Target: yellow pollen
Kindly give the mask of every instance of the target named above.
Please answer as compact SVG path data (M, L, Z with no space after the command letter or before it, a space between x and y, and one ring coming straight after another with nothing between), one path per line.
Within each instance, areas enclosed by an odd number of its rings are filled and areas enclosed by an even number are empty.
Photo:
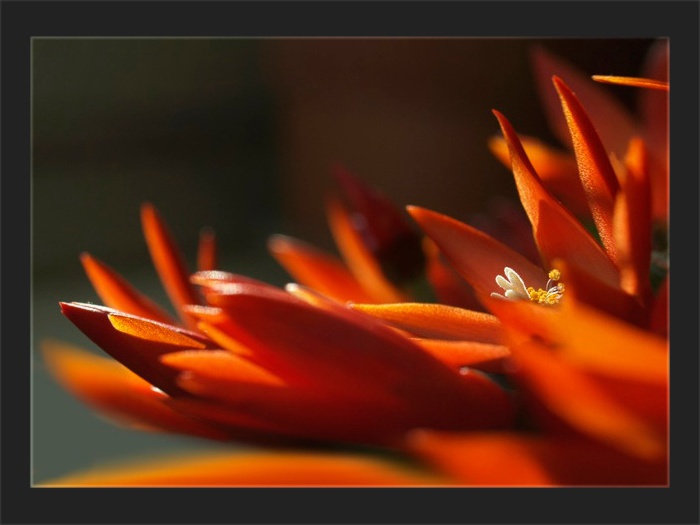
M549 273L548 275L549 279L553 281L557 281L561 278L561 274L559 270L555 269L552 269Z

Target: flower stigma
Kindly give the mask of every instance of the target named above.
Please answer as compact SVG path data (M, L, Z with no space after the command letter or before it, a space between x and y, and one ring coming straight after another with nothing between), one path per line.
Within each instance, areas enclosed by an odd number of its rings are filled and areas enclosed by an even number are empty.
M501 275L496 276L496 282L504 291L503 295L495 292L490 294L492 297L511 300L527 300L546 305L557 305L563 296L565 287L563 283L557 283L561 278L561 273L558 269L553 269L549 272L546 287L537 289L531 286L527 287L522 279L516 271L508 267L504 267L504 273L505 277Z

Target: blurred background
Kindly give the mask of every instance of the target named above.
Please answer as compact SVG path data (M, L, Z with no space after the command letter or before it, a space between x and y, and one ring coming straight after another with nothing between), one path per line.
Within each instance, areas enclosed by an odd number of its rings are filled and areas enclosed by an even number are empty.
M465 220L488 211L495 197L517 198L511 174L491 154L485 143L500 130L491 109L500 110L519 131L558 145L547 125L531 71L530 50L538 45L590 74L638 75L651 39L339 39L199 39L33 39L32 104L33 438L33 479L34 483L109 460L168 452L221 447L193 439L125 430L108 423L58 386L45 370L40 353L41 340L58 339L102 353L59 312L58 301L100 302L83 273L78 257L84 250L101 259L165 307L169 303L150 264L139 221L139 206L146 200L156 205L182 248L190 269L194 269L198 232L203 225L215 229L221 251L220 268L282 285L290 279L266 251L266 238L275 233L294 235L331 251L335 250L325 221L322 198L332 186L329 167L339 162L402 206L413 203ZM628 107L634 107L634 90L613 90Z

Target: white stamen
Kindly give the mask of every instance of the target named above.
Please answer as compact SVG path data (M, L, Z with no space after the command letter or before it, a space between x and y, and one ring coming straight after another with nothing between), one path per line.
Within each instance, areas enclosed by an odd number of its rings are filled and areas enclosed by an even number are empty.
M514 300L522 299L529 300L529 294L526 286L524 282L517 272L509 267L505 267L504 270L505 277L498 275L496 278L496 284L505 291L505 295L494 293L491 294L492 297Z

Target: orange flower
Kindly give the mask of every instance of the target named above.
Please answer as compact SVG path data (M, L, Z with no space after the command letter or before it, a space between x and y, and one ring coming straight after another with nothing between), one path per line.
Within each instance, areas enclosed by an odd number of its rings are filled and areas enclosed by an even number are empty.
M79 397L120 422L140 428L182 433L220 441L235 440L281 447L329 443L368 446L366 455L279 451L253 456L222 455L102 470L59 479L47 485L191 485L355 485L470 486L631 485L662 486L668 483L668 276L652 241L653 228L667 219L656 193L668 181L666 140L611 110L602 133L568 80L570 71L564 67L551 79L575 155L557 154L518 134L504 115L494 110L504 138L490 143L498 156L505 149L540 262L473 227L424 208L409 205L408 212L427 237L421 240L387 200L338 167L336 174L346 200L329 199L328 218L344 262L292 238L276 236L269 241L272 254L300 282L281 289L248 277L217 271L213 235L202 235L198 271L190 276L162 220L150 204L142 207L142 222L149 251L180 320L172 319L100 261L85 253L80 260L105 306L61 302L62 312L87 336L122 365L58 343L47 344L46 359L57 378ZM667 93L664 81L606 77L605 81ZM411 288L424 275L441 302L423 303ZM379 450L410 461L410 465L375 455ZM541 53L539 68L559 64ZM658 284L650 269L664 272ZM592 112L607 106L597 98Z
M190 284L176 248L154 208L144 204L142 216L147 241L159 273L183 322L175 324L104 264L86 254L81 257L92 282L107 306L61 302L61 311L96 344L133 373L115 370L111 363L53 345L47 351L47 359L57 377L85 401L136 424L168 430L256 442L311 442L328 441L398 447L405 432L418 426L448 430L505 427L512 423L513 411L507 393L483 373L459 374L404 336L361 313L350 311L308 289L290 285L287 292L253 279L219 271L200 271L191 280L202 288L204 300Z

